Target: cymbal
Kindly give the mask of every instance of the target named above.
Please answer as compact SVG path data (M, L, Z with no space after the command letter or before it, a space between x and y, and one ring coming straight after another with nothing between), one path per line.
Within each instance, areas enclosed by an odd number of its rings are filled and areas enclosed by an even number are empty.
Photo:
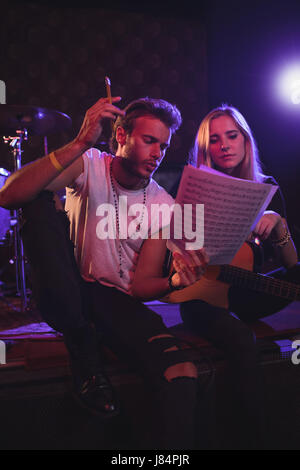
M14 105L0 104L0 135L13 135L18 130L27 130L29 135L37 135L46 136L50 134L69 130L72 123L71 118L65 114L55 110L50 110L45 108L22 105Z

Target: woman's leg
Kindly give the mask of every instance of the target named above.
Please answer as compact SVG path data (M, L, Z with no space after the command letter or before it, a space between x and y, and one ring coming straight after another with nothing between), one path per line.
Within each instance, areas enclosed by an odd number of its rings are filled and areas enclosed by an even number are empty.
M263 447L264 423L261 400L262 402L258 363L258 353L254 334L249 327L233 316L225 309L218 308L210 305L200 300L193 300L181 304L180 308L181 316L185 325L195 333L211 342L215 347L224 353L229 365L228 372L233 395L233 399L237 409L237 415L239 419L240 431L238 436L244 440L243 444L252 449Z

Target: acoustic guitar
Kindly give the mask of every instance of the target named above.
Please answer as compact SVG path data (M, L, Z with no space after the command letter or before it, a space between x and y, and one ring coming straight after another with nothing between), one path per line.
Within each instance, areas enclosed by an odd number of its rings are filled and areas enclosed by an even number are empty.
M181 303L189 300L200 299L212 305L224 308L228 308L228 291L230 286L237 286L287 299L291 301L300 300L300 285L277 279L266 275L253 272L254 261L253 252L249 244L244 243L229 265L209 266L201 279L192 285L177 291L172 292L160 299L164 303Z

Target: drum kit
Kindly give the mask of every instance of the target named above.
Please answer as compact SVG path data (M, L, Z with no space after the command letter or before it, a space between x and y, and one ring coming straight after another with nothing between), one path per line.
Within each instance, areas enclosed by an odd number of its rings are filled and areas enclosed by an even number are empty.
M4 142L9 146L13 160L13 170L16 171L22 167L23 142L32 136L40 136L44 138L44 144L45 154L48 154L47 136L54 133L68 131L71 126L71 118L65 114L60 112L39 107L0 104L0 133L3 137ZM2 218L2 228L8 222L9 226L8 230L12 233L13 247L13 256L9 263L14 264L15 270L15 288L16 294L21 298L21 307L22 311L26 310L28 303L28 294L26 284L25 259L22 241L20 233L21 209L9 211L0 207L0 218ZM0 171L1 188L9 174L3 167ZM0 227L0 241L5 240L6 234L1 232Z

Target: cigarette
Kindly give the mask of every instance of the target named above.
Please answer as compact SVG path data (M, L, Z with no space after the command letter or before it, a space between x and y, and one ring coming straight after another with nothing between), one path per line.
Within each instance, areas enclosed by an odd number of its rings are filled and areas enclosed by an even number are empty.
M111 83L109 77L106 76L105 79L106 90L107 96L108 99L110 104L112 103L111 94Z

